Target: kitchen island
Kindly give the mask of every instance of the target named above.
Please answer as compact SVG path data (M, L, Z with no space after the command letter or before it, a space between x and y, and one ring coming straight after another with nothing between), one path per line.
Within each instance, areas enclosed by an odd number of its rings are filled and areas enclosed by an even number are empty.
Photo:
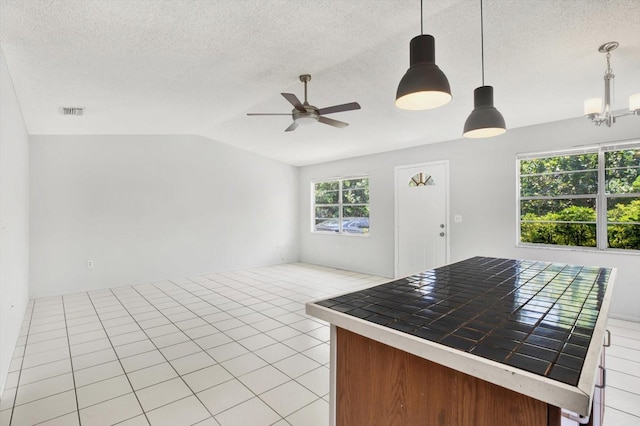
M562 410L575 416L599 416L597 387L605 374L601 366L607 317L616 269L523 260L476 257L360 291L306 304L307 313L331 323L331 422L340 425L560 425Z

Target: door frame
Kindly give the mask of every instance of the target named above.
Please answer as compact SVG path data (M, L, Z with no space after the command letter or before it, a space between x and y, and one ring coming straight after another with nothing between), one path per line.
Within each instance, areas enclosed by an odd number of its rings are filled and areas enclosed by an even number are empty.
M399 275L399 253L400 249L399 244L399 198L398 194L399 174L401 170L418 167L426 167L440 165L445 165L445 231L446 245L445 264L448 264L450 260L450 228L449 183L450 179L449 172L449 160L446 159L429 162L425 162L403 165L394 167L394 237L395 241L394 260L394 278L401 278Z

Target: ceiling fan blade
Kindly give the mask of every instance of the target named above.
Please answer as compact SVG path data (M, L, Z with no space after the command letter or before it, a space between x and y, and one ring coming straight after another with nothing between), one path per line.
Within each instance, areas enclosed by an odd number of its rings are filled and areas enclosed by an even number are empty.
M306 110L295 94L285 93L281 93L282 96L298 110L302 112L306 112Z
M248 116L276 116L283 115L290 116L293 114L289 113L247 113Z
M333 126L339 128L343 128L348 126L349 124L344 122L332 119L326 117L320 116L318 120L319 122Z
M285 132L293 131L294 130L298 127L298 123L294 121L286 130L285 128Z
M318 109L318 114L323 115L339 112L354 110L361 109L360 105L356 102L352 102L350 103L342 104L324 108Z

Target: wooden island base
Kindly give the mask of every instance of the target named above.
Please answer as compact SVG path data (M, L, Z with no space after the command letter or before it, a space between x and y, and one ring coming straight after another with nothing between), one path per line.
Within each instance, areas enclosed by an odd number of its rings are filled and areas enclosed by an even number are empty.
M336 425L343 426L395 425L402 426L418 425L437 426L559 426L561 421L561 410L557 407L443 366L338 327L336 353Z

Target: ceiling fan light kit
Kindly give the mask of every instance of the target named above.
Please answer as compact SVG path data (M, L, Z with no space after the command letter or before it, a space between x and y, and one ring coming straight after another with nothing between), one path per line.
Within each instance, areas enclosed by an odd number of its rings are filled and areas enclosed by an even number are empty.
M435 63L435 40L433 36L424 34L423 27L423 0L420 0L420 18L421 34L410 41L410 67L402 78L397 89L395 104L398 108L409 110L420 110L433 109L444 105L450 102L452 98L450 86L446 76Z
M294 108L291 113L247 113L248 116L288 115L290 115L294 122L284 130L288 132L295 130L300 125L306 125L318 122L339 128L344 128L348 126L348 123L332 119L323 115L360 109L360 105L356 102L347 103L324 108L318 108L308 103L307 96L307 84L311 79L311 75L307 74L299 75L300 80L304 85L304 103L301 103L295 94L287 93L280 93Z
M617 118L629 115L636 115L640 116L640 93L629 96L629 112L616 115L612 113L612 100L611 100L615 75L614 75L610 65L611 52L619 46L619 42L613 41L601 45L598 50L602 53L606 53L607 67L604 77L604 104L602 98L595 98L584 100L584 112L585 116L598 126L605 125L610 128L616 122Z
M494 106L493 87L484 85L484 50L483 9L483 2L480 0L481 34L481 52L482 74L482 86L474 89L474 108L464 124L463 132L463 136L467 138L486 138L500 135L506 133L506 126L505 121L502 115Z

